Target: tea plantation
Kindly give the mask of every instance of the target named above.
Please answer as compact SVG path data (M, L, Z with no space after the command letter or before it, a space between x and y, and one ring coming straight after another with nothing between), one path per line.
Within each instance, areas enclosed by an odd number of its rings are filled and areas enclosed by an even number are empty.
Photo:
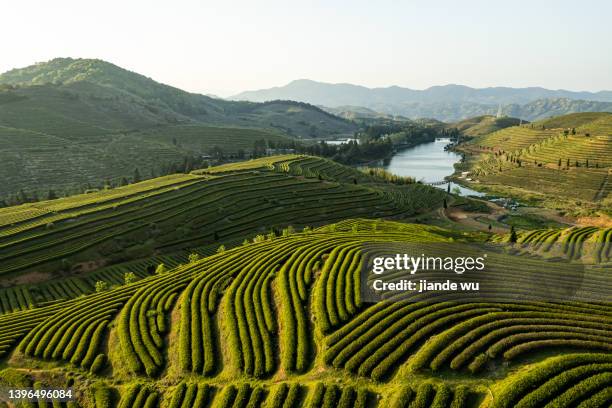
M0 317L0 354L8 367L0 373L1 382L15 386L64 386L69 380L78 392L79 400L68 406L171 407L196 407L401 406L415 407L522 406L608 406L612 384L612 309L606 304L522 302L443 302L383 301L370 305L361 298L360 266L363 243L444 242L465 240L463 235L428 226L356 219L298 232L286 228L280 236L260 235L232 249L221 249L216 253L128 284L118 284L102 292L13 311Z
M457 148L466 153L466 160L460 169L469 171L472 186L499 194L509 194L530 202L539 202L558 208L565 208L575 211L604 210L610 207L612 156L612 113L577 113L523 125L510 127L485 135L476 137Z
M518 244L542 245L530 253L492 251L487 262L494 274L513 264L514 276L508 276L507 299L493 301L485 295L466 301L454 295L442 298L390 297L373 303L363 296L364 246L379 251L399 245L447 245L447 256L461 256L461 246L483 241L481 235L425 225L394 221L440 207L447 193L403 178L390 180L375 172L362 172L324 159L286 154L168 176L105 191L2 209L0 213L0 277L5 285L0 291L0 387L74 388L76 400L23 404L32 407L442 407L576 407L608 407L612 401L612 306L604 301L548 302L531 298L516 283L530 278L534 268L561 280L574 268L573 261L598 258L582 285L602 297L610 293L609 264L612 236L610 229L585 227L562 230L520 231ZM558 242L564 254L549 254L544 246ZM591 242L600 244L597 252L585 250Z

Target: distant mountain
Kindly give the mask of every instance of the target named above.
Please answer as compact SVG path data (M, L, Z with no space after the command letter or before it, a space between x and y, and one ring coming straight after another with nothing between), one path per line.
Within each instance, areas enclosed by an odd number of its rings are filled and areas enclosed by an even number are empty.
M504 115L526 119L532 121L548 118L554 116L566 115L571 113L594 112L612 112L612 102L603 102L588 100L574 100L566 98L554 98L536 100L522 105L514 104L503 106L502 111Z
M612 91L588 92L578 92L563 90L550 90L538 87L524 88L495 87L478 89L460 85L435 86L424 90L415 90L394 86L383 88L370 88L349 84L331 84L302 79L293 81L285 86L261 90L244 92L229 98L235 100L243 100L259 102L276 99L284 99L300 101L335 108L343 106L359 106L390 115L402 115L410 118L430 117L445 121L456 121L475 116L497 113L499 105L523 105L539 100L550 99L555 101L563 99L602 102L607 104L597 105L597 109L610 110L608 103L612 103ZM587 104L574 104L570 109L579 109L574 111L588 111L594 107ZM572 111L563 111L564 106L550 106L556 114L567 113ZM536 117L521 117L530 121ZM563 105L570 110L568 103Z

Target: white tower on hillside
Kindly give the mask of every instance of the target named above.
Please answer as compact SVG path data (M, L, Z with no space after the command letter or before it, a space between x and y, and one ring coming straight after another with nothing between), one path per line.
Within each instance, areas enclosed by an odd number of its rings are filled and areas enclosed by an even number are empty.
M498 111L496 115L497 118L502 118L504 116L502 111L502 107L501 102L498 107Z

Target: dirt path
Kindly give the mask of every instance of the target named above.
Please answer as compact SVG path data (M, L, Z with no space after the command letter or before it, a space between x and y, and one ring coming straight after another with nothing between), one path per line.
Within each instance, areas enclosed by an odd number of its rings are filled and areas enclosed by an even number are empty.
M446 209L439 209L438 214L441 218L444 218L452 222L480 231L489 232L489 223L492 227L491 232L498 234L503 234L509 232L509 227L501 226L500 227L498 219L507 213L506 209L494 203L486 201L481 201L484 203L491 209L491 213L475 212L468 212L460 208L455 208L451 207Z

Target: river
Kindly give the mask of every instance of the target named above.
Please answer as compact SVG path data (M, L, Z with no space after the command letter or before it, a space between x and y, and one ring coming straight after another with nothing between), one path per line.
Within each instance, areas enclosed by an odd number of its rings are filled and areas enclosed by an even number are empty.
M430 183L442 181L447 176L454 174L454 164L461 160L461 155L451 151L444 150L444 148L449 142L448 138L443 140L423 144L401 150L392 157L387 165L381 166L393 174L404 176L410 176L425 183ZM455 191L458 187L460 195L467 196L469 195L482 197L485 194L451 182L451 191ZM434 186L446 190L448 184Z

